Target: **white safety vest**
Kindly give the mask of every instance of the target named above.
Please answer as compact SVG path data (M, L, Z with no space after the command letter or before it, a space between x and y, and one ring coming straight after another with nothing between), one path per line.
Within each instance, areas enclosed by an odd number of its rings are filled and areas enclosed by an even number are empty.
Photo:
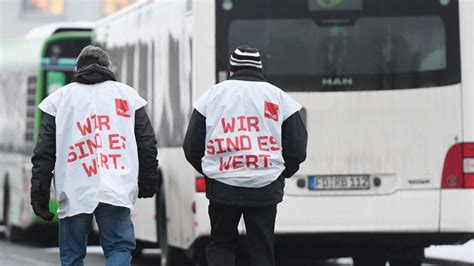
M137 180L138 174L138 166L137 147L134 133L135 115L136 110L146 105L146 101L140 97L134 89L124 84L113 81L108 81L92 85L72 83L63 87L44 99L38 107L44 112L56 117L56 149L55 184L56 196L59 204L58 217L63 218L83 213L92 213L100 202L123 207L131 208L136 200L138 192Z
M265 186L277 179L284 169L284 160L282 156L282 146L281 131L283 121L293 114L301 109L301 105L280 89L266 82L261 82L234 80L227 80L212 87L194 103L194 108L206 118L206 145L205 155L202 159L202 166L204 174L208 177L229 185L241 187L251 187L256 188Z

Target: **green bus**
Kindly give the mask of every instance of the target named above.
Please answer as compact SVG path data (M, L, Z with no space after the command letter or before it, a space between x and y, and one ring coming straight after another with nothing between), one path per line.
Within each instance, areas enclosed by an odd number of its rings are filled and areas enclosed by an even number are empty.
M82 48L91 43L91 35L92 23L69 23L53 24L35 28L24 37L2 41L0 52L0 193L0 222L5 225L5 236L12 241L18 240L21 235L22 231L42 223L42 220L33 213L30 206L30 200L31 158L42 115L37 106L45 97L71 81L75 68L75 61ZM57 203L52 194L50 204L51 211L56 211Z

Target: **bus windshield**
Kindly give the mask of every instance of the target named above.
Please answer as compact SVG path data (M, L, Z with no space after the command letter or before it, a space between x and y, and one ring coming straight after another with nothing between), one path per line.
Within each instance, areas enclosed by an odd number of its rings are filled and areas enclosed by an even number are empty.
M90 37L90 33L85 33L79 32L77 36L61 38L48 44L45 50L45 54L42 60L42 67L44 71L45 78L44 79L45 96L49 95L61 87L71 82L75 68L75 60L83 48L91 43Z
M325 91L401 89L442 86L460 83L458 10L455 1L423 1L422 5L408 1L393 0L389 1L377 1L369 0L356 2L360 5L360 9L351 8L347 10L322 10L313 6L320 1L310 2L309 6L301 5L302 1L296 0L291 13L280 8L279 1L268 2L267 6L258 12L250 13L240 13L249 1L234 1L233 9L218 11L217 28L222 27L218 32L226 33L226 41L217 42L221 55L228 54L241 44L247 44L260 50L264 67L264 74L268 80L288 91ZM218 69L224 67L221 61L217 60ZM396 9L389 5L397 3ZM347 0L335 2L351 2Z
M359 74L394 73L439 70L446 68L445 27L440 17L406 17L394 18L387 17L383 18L360 18L355 25L322 27L317 25L312 19L252 20L237 20L232 23L229 30L229 50L235 49L241 43L251 43L262 50L263 55L266 65L266 73L272 75L323 75L327 74L336 75Z

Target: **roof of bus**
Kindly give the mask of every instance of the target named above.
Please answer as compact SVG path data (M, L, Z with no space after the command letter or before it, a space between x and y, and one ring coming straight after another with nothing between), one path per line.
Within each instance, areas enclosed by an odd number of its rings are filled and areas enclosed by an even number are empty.
M16 68L35 67L39 66L40 58L40 53L43 45L46 38L33 38L29 39L21 38L16 38L14 39L10 39L2 40L0 47L0 68Z
M92 30L95 24L94 22L84 21L80 21L76 22L64 22L48 24L44 25L34 28L28 32L24 37L28 39L33 38L46 38L50 36L60 29L67 29L72 31L77 30Z
M98 21L95 26L93 32L93 43L104 46L107 41L110 44L118 45L120 43L134 43L138 37L138 32L134 30L137 26L138 20L142 23L153 23L150 21L145 22L144 17L150 18L154 14L151 12L157 5L157 4L162 2L167 3L172 1L168 0L162 1L140 0L129 6L124 8L117 12ZM152 34L146 36L152 38ZM124 32L128 32L125 37Z
M39 67L41 62L41 58L45 53L46 45L61 39L77 39L90 38L92 32L76 31L66 31L64 32L56 33L51 35L35 36L34 35L23 38L18 38L2 40L0 47L0 68L29 68L27 67L34 68Z
M97 21L96 25L100 25L102 24L109 23L114 20L121 17L126 14L132 11L141 7L142 6L153 2L153 0L139 0L134 3L104 18Z

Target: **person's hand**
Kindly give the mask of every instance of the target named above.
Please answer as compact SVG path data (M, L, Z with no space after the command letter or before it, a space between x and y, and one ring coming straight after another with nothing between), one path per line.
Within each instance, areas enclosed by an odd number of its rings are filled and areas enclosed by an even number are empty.
M34 212L37 216L41 217L43 220L48 221L52 221L54 217L54 213L50 212L48 202L32 202L31 204Z
M138 198L150 198L154 196L159 190L159 185L158 183L154 185L148 185L141 184L139 181L138 185L139 189L138 196Z

